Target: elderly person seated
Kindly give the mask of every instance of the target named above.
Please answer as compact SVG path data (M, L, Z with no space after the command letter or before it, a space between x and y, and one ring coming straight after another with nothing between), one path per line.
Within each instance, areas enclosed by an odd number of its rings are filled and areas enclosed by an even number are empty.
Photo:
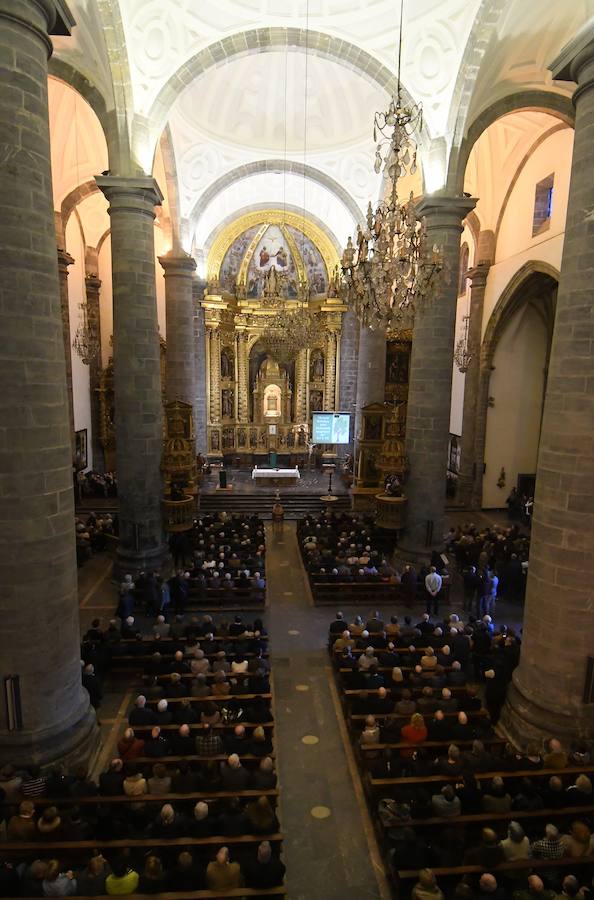
M435 875L431 869L421 869L419 873L418 881L413 888L411 894L411 900L444 900L445 895L438 885L436 879Z
M515 821L511 821L508 826L507 837L500 842L504 853L505 860L511 862L520 859L528 859L531 855L531 849L530 842L521 825Z
M401 728L400 737L402 742L408 744L410 749L404 747L401 751L401 756L405 758L409 758L413 756L415 747L427 740L428 733L423 716L418 713L414 713L411 717L410 722Z

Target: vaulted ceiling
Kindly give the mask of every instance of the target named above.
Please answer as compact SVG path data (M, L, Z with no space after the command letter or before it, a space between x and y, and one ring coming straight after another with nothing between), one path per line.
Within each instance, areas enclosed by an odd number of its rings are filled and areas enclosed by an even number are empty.
M373 171L373 113L387 104L396 72L400 0L193 0L68 0L77 24L70 38L55 38L54 74L65 79L77 77L87 91L89 101L103 109L103 122L114 123L109 140L127 140L133 164L151 172L157 147L165 128L166 171L175 188L176 214L185 224L185 241L204 243L219 219L262 202L287 203L323 220L340 243L351 233L358 216L382 189ZM425 125L419 140L428 188L436 189L444 183L449 151L462 141L472 122L502 98L534 89L568 97L570 86L552 81L546 65L594 12L594 0L539 0L538 10L525 0L404 0L404 37L402 51L402 81L407 94L423 105ZM550 123L527 119L513 128L543 129ZM87 168L96 165L91 146L80 146ZM514 140L521 151L521 133Z

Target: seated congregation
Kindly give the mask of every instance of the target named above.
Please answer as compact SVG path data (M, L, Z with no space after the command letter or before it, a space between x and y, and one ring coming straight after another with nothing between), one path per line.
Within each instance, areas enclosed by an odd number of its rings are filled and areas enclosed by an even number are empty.
M330 625L328 643L345 715L375 828L396 896L416 900L455 898L490 898L522 900L529 898L586 897L579 887L591 883L594 866L594 795L592 787L594 764L588 744L564 747L559 736L552 736L543 747L532 746L522 755L495 730L511 676L519 658L520 639L511 628L495 624L489 615L463 623L455 613L438 621L425 614L414 625L410 616L392 616L385 622L377 610L367 621L358 615L348 624L340 611Z
M246 623L239 613L231 621L178 614L172 624L160 613L148 633L130 632L137 623L111 621L105 630L97 620L82 640L83 680L98 707L104 679L124 677L123 685L136 692L114 754L106 769L94 780L83 768L71 771L59 766L47 773L19 767L18 760L0 772L4 837L0 844L0 897L142 895L167 893L167 897L257 896L284 895L284 865L281 858L282 836L277 815L278 792L275 762L267 632L261 620ZM130 645L150 652L118 655Z

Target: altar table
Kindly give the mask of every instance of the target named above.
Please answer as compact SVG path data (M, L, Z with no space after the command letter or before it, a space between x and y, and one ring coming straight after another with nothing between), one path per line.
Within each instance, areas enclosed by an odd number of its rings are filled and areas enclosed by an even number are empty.
M259 468L257 465L252 471L252 479L257 483L273 485L280 485L290 483L297 483L300 479L300 473L298 467L285 469L279 468Z

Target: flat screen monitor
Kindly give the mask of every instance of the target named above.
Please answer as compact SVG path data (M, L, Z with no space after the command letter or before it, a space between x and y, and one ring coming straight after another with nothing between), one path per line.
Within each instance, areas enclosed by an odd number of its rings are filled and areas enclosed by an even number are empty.
M349 413L321 412L315 412L312 417L312 439L315 444L348 444L350 435L350 421L351 417Z

